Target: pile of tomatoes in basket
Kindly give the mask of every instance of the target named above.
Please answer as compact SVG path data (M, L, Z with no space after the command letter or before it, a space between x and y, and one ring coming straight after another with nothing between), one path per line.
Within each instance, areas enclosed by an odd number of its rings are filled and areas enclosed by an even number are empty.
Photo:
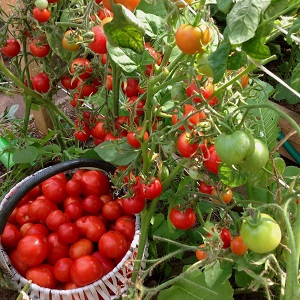
M118 199L113 199L111 184L105 172L93 169L77 169L71 174L60 173L51 177L29 191L16 207L10 217L1 236L1 242L13 265L20 275L42 287L53 289L73 289L87 285L101 278L113 270L124 257L129 249L135 234L135 226L136 220L135 215L125 213Z

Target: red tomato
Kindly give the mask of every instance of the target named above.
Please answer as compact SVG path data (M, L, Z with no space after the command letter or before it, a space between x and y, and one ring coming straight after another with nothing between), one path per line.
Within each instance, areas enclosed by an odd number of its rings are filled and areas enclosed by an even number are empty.
M77 180L73 178L69 180L68 180L66 184L66 191L68 195L73 196L79 196L81 195L83 191L83 186L82 188L81 181L79 180Z
M230 243L230 248L233 253L240 256L244 255L247 252L248 248L246 244L244 242L241 236L237 236L233 238Z
M63 224L63 223L70 222L71 219L70 216L61 210L57 209L58 210L51 211L46 219L46 224L49 229L54 232L55 232L58 230L59 226Z
M197 142L193 141L193 137L192 133L188 132L183 132L185 133L180 134L177 141L177 148L179 153L184 157L189 158L194 156L199 148L199 144Z
M25 277L25 275L27 271L30 267L26 264L22 263L20 260L16 249L10 251L8 255L11 262L14 267L21 276Z
M53 265L57 262L56 261L62 258L70 256L69 255L69 248L68 244L61 242L58 236L57 232L55 232L48 235L47 240L49 247L49 253L45 261L51 265Z
M83 194L86 196L92 194L100 196L101 195L106 194L109 192L110 188L110 183L108 178L102 171L96 170L88 170L82 175L81 182L83 186Z
M88 47L94 52L98 54L105 54L107 53L106 40L106 36L105 36L103 27L99 25L92 27L92 31L94 34L94 38L92 42L88 43Z
M203 154L204 158L204 164L207 170L214 174L218 174L218 168L221 161L217 154L215 150L215 146L214 145L210 145Z
M231 236L230 232L227 228L223 227L225 228L222 228L220 235L221 241L222 239L223 244L222 248L225 249L230 247L231 240Z
M181 210L178 208L172 208L170 212L170 220L174 227L183 230L189 229L193 227L196 221L196 216L192 208L188 208L185 210Z
M66 223L61 224L57 231L58 236L61 242L68 244L70 244L74 243L78 240L80 236L80 232L78 228L75 224L70 222L66 222Z
M85 197L82 202L82 206L84 210L88 213L95 215L99 213L102 208L104 204L103 203L97 195L92 194Z
M74 78L70 76L66 75L63 75L61 79L61 83L63 87L67 89L67 90L74 89L77 87L78 82L78 78Z
M154 61L155 64L160 65L161 61L161 55L152 47L150 43L145 43L145 50L149 52L149 54L153 57ZM150 65L146 65L146 68L145 73L148 77L152 75L153 73L153 64L148 64Z
M121 86L124 93L127 97L138 96L138 86L139 82L134 78L127 78L127 79L124 83L123 81Z
M94 252L93 251L92 256L93 256L97 258L101 261L103 268L103 276L104 276L113 270L115 267L116 266L114 260L108 258L104 256L98 251Z
M115 231L111 230L111 231L106 232L101 238L98 243L98 249L100 253L104 256L109 258L114 259L121 257L125 255L128 249L128 246L127 241L123 234L117 231Z
M22 225L31 221L28 215L29 202L19 207L18 208L16 212L16 220L18 224L18 225Z
M123 210L121 205L116 201L111 201L109 202L108 202L103 205L102 212L103 217L107 219L108 220L112 221L117 219L123 214Z
M106 89L109 91L111 91L113 87L112 84L113 84L113 80L112 75L108 74L106 77Z
M128 110L133 113L137 116L140 116L144 114L145 99L140 99L136 96L131 96L128 100L128 102L127 102L129 106Z
M25 236L20 240L18 244L17 249L18 256L21 262L29 266L36 266L42 263L46 258L49 252L49 245L44 236L36 234L35 235L31 235Z
M204 182L203 181L199 184L198 188L201 193L207 194L211 194L211 193L214 188L214 186L208 185Z
M201 103L202 101L201 96L198 96L199 94L199 90L195 82L193 80L190 85L186 88L186 93L188 97L192 97L192 100L197 103ZM213 94L214 88L213 84L211 82L207 81L204 86L201 87L200 90L202 96L205 100L209 100ZM210 102L207 103L211 104ZM194 95L195 95L197 96L193 96Z
M95 138L99 139L103 139L107 133L107 131L105 127L105 122L103 121L98 121L95 125L95 126L91 128L91 135Z
M79 286L84 286L89 284L99 279L103 276L103 268L102 264L100 260L94 256L90 255L86 255L79 258L74 261L71 267L70 273L72 281Z
M84 210L81 202L73 202L71 203L65 207L65 212L71 219L71 221L75 221L81 217L83 216Z
M83 169L79 169L75 171L72 177L72 179L80 180L82 179L82 175L87 171Z
M27 280L31 280L34 283L40 286L45 288L54 289L56 286L57 281L56 280L53 271L53 266L46 264L42 264L31 268L27 270L25 277Z
M141 212L144 208L146 204L145 198L140 196L136 194L131 197L127 198L122 198L121 204L124 212L130 214L137 214Z
M5 44L1 49L2 53L9 57L14 57L18 55L20 51L21 47L19 42L15 39L13 38L11 38L7 40Z
M133 216L121 216L115 221L115 225L114 229L117 231L121 232L125 237L127 240L131 242L133 240L135 233L135 217Z
M30 227L34 225L34 223L30 222L26 223L24 223L20 228L20 232L22 236L25 236L27 231Z
M84 216L78 219L77 219L75 223L79 230L81 234L93 242L98 242L99 240L106 231L106 227L105 224L96 216L91 215L87 216Z
M20 232L19 228L15 225L8 223L7 223L4 228L4 230L1 236L1 240L2 246L6 249L11 249L15 248L18 244L22 237L22 235Z
M30 50L33 55L40 58L44 57L48 55L50 51L50 47L49 44L44 42L39 39L34 39L29 45Z
M48 228L45 225L38 223L34 224L31 224L33 225L29 227L24 234L24 236L38 234L43 236L46 237L48 236L49 232Z
M41 195L42 191L41 190L41 185L38 185L33 188L27 193L30 197L35 199L36 198L40 195Z
M77 90L80 98L82 98L90 96L96 94L98 90L98 86L96 86L94 82L89 83L79 80L77 84Z
M77 58L73 60L70 66L70 70L71 74L76 74L81 79L86 79L90 77L93 70L92 69L91 63L88 59L84 58Z
M161 182L158 178L154 177L151 180L151 182L147 184L142 184L142 189L143 197L147 199L151 200L161 195L163 188Z
M87 141L90 137L90 129L89 125L85 122L83 122L83 124L75 129L74 134L74 136L78 141L83 142Z
M41 222L45 224L48 216L52 211L57 210L57 207L55 203L49 200L43 196L39 196L36 200L29 204L28 211L28 215L31 221L34 222Z
M39 22L44 23L42 22L47 22L50 18L51 17L51 13L48 9L48 8L42 10L38 9L40 8L34 7L33 11L33 15L35 19Z
M53 202L57 204L63 203L68 194L67 195L66 187L66 183L62 181L57 178L49 178L42 183L42 191L46 198Z
M60 259L54 264L53 269L53 274L57 281L68 283L66 282L71 282L71 275L70 273L71 267L73 263L73 259L66 257L67 258L62 258Z
M70 244L69 253L69 257L72 259L76 259L83 256L90 254L93 252L94 248L93 241L92 243L89 239L83 238L80 239L71 245Z
M32 85L34 89L35 90L40 93L45 93L49 91L50 87L50 80L47 74L45 73L40 73L36 75L35 75L32 80Z
M136 131L131 131L127 133L126 137L128 144L132 146L134 148L140 148L141 146L140 140L146 141L147 139L148 141L148 132L145 131L143 136L142 138L138 138L135 136L139 136L141 133L142 127L138 127Z

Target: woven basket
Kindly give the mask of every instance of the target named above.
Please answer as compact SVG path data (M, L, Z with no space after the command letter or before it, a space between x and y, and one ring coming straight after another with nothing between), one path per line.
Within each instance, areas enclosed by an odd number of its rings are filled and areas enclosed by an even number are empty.
M137 253L140 235L140 220L139 215L136 215L136 229L134 238L129 249L124 257L112 271L97 281L81 288L66 290L57 290L44 288L32 283L27 291L30 299L35 300L39 299L46 300L94 300L101 299L108 300L117 299L126 292L128 284L130 280L134 265L134 260ZM0 204L0 233L1 235L10 215L19 202L31 189L45 180L56 174L73 170L77 168L90 168L99 169L107 173L114 173L115 167L107 162L95 159L86 159L82 158L57 164L43 169L27 177L16 185L10 191L5 197ZM25 278L20 275L12 265L8 256L3 247L0 238L0 266L3 272L15 289L21 291L28 282ZM147 257L147 248L144 252L144 257Z

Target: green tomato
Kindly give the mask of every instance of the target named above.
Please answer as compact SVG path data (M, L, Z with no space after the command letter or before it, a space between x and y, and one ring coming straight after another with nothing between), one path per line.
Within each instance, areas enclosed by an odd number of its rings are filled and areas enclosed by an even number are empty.
M208 60L209 54L205 53L201 53L198 57L197 60L197 64L196 66L197 70L199 73L208 77L214 77L214 74L212 69L210 65Z
M47 8L48 6L48 1L46 0L36 0L35 3L35 5L38 9L43 10Z
M189 176L194 180L203 180L203 172L200 166L198 166L194 165L194 166L189 167L187 171L188 171Z
M253 222L252 218L248 217L244 219L240 230L240 234L244 242L248 247L252 251L258 253L266 253L274 250L279 244L282 236L280 227L276 221L270 216L264 213L261 213L260 218L257 223Z
M236 167L240 170L246 171L252 173L256 172L264 167L268 161L269 157L269 151L267 145L262 141L258 139L254 139L255 147L255 149L252 155L248 157L242 162L236 165Z
M248 157L252 155L255 149L255 145L253 136L247 131L238 130L229 135L224 133L218 136L215 140L215 149L217 154L222 161L228 165L235 165L240 163L244 161Z

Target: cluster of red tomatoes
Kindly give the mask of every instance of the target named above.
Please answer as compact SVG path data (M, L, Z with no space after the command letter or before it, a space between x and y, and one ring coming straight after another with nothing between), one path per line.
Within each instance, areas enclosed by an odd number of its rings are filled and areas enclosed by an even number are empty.
M27 193L12 213L1 237L1 241L14 267L21 275L42 287L53 289L71 289L81 287L96 281L114 269L129 249L135 233L135 225L136 221L131 206L126 205L126 198L114 200L111 185L107 175L100 170L88 169L78 169L72 174L60 173L46 180ZM152 185L144 187L144 195L150 198L154 195Z

